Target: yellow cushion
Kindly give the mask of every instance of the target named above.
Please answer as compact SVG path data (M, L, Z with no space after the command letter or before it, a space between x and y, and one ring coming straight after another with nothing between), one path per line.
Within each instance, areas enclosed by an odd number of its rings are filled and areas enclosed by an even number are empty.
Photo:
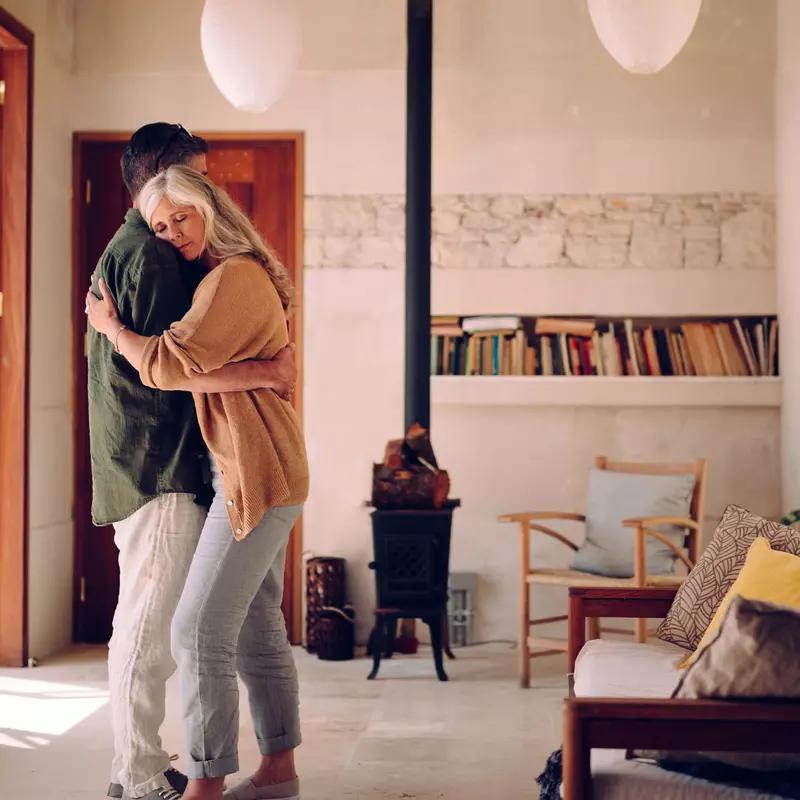
M709 642L720 625L728 607L734 597L740 595L744 598L769 602L800 610L800 557L789 553L773 550L766 538L757 538L750 547L746 560L736 580L724 598L696 650L683 666L692 662L705 645Z

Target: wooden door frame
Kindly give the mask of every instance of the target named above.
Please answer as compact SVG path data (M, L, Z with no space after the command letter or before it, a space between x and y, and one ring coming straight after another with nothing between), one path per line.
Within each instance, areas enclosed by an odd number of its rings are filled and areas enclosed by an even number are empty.
M296 346L296 356L300 377L292 403L301 421L303 405L303 281L304 259L304 133L299 131L279 132L233 132L216 131L197 133L209 142L287 142L293 144L295 152L295 253L294 276L297 299L297 309L293 320ZM73 232L72 255L73 314L73 416L86 388L78 385L77 359L84 358L85 298L87 288L80 276L81 252L83 223L86 206L81 181L84 145L106 142L127 142L133 132L115 131L82 131L73 133ZM292 617L287 623L290 642L302 643L303 596L302 543L302 516L296 524L290 552L294 569L289 576L290 585L285 589L292 599ZM74 521L75 552L74 603L77 621L80 602L83 552L83 532L76 517ZM86 453L81 461L76 445L73 492L77 509L79 499L85 495L85 476L80 475L76 465L84 463ZM82 442L86 441L85 432L76 431L76 437Z
M0 42L6 91L3 113L3 143L0 169L2 185L0 260L0 289L4 292L3 332L0 348L3 370L0 386L0 551L0 666L24 666L28 657L29 414L30 336L31 176L33 105L33 33L0 7Z

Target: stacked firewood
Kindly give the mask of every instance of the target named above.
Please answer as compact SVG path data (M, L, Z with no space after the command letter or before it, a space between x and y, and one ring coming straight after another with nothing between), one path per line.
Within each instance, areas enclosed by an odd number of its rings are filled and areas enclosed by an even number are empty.
M387 444L383 464L374 464L373 478L372 505L378 509L413 509L442 508L446 503L450 488L450 481L447 471L439 469L430 440L429 431L415 423L404 439L392 440Z

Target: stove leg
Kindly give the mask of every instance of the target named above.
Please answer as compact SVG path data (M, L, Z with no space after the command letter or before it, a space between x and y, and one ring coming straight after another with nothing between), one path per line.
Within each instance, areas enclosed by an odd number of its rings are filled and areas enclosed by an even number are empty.
M444 614L442 618L443 644L444 652L450 660L457 660L451 648L447 614Z
M398 620L394 618L387 618L386 623L386 647L384 657L390 660L396 651L397 633Z
M373 680L377 677L380 667L381 659L386 645L385 626L385 621L382 616L377 616L375 624L370 639L372 643L373 665L372 670L368 676L368 680Z
M438 614L434 617L428 618L426 621L430 629L434 660L437 675L440 681L448 681L449 679L443 664L443 628L444 614Z

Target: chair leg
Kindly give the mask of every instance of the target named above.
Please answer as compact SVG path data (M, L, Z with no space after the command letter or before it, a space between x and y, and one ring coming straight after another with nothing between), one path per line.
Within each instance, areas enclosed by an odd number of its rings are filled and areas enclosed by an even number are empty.
M590 618L587 620L588 626L588 639L592 640L601 639L600 622L599 618Z
M647 628L648 624L648 619L635 619L635 634L637 643L646 643L648 638L648 632Z
M531 668L531 650L529 644L531 611L530 613L530 586L524 581L523 583L521 609L519 654L520 662L519 668L520 670L520 686L525 689L530 688Z

